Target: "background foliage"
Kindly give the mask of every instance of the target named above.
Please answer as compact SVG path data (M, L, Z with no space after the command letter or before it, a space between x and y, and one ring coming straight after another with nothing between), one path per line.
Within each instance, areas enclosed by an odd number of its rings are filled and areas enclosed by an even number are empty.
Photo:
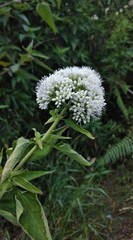
M133 87L132 83L133 65L133 48L132 44L133 40L133 10L132 1L120 0L105 1L101 0L72 0L63 1L59 10L60 1L55 1L51 0L47 1L52 12L53 24L51 27L49 23L43 20L36 10L37 4L45 1L34 0L32 1L1 1L0 6L0 65L1 69L0 78L0 140L1 146L9 146L13 139L21 135L28 137L32 136L31 128L34 127L41 131L44 123L47 119L48 113L38 109L35 100L35 89L37 81L44 75L47 75L58 68L75 65L80 66L85 65L89 65L96 69L102 76L104 85L107 105L102 119L96 122L90 124L85 127L91 131L95 137L95 141L88 140L72 132L70 133L74 139L73 146L77 147L79 151L89 158L96 157L98 160L93 168L100 172L102 168L118 161L122 163L127 157L131 157L133 152L132 121L133 123ZM75 179L75 172L72 180L68 179L67 175L72 166L65 166L65 175L56 178L55 186L50 185L49 190L49 197L53 198L63 207L67 210L67 205L70 201L70 188L75 189L65 182L80 181ZM88 189L84 190L86 185L89 187L92 183L81 182L80 184L75 182L75 186L80 186L73 191L75 201L71 207L75 210L75 203L79 207L79 211L85 222L84 216L80 203L80 199L77 197L79 188L82 205L84 201L82 197ZM52 168L53 161L57 163L56 159L50 161L49 157L42 165L28 166L31 168L44 168L48 159L47 168ZM69 217L71 220L69 209L64 219L64 223L59 221L59 229L63 229ZM68 190L68 195L64 196L62 201L60 193L63 191L65 185ZM101 194L93 198L90 204L96 205ZM77 175L82 178L82 174L86 174L86 169L82 169ZM92 230L97 236L95 222L92 227ZM59 239L58 230L54 238ZM52 206L57 210L56 215L59 210L57 206ZM62 172L62 165L57 170ZM53 184L51 177L48 184ZM62 240L65 233L65 229L62 233ZM87 226L83 225L84 233ZM54 224L54 216L51 225ZM62 181L62 185L57 184ZM48 204L51 204L50 199Z
M133 66L132 55L133 57L132 38L132 9L127 5L127 1L123 2L115 1L104 1L106 2L98 1L96 5L93 1L88 1L84 0L81 5L81 1L68 1L62 2L61 10L59 11L56 1L49 1L52 10L54 14L55 23L59 31L55 34L36 12L36 8L38 1L23 1L25 3L15 2L0 8L1 17L0 20L1 27L0 52L0 64L2 69L1 74L1 91L0 95L1 103L1 118L0 118L2 142L5 143L23 133L29 134L29 130L33 125L38 127L47 118L39 115L43 115L36 107L35 98L35 90L36 82L42 76L51 72L55 69L66 66L81 65L89 65L98 70L103 77L106 94L107 109L104 121L112 120L118 125L119 123L128 126L132 120L133 111L131 104L132 92L131 79Z

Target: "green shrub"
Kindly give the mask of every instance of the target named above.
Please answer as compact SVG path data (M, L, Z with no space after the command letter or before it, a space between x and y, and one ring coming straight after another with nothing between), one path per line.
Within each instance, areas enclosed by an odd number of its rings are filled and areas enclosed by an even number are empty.
M0 46L0 65L2 69L0 77L1 86L0 99L1 104L0 107L1 115L0 120L1 130L1 141L5 143L21 134L28 135L29 129L33 126L39 125L39 115L38 111L36 107L35 98L35 87L37 79L43 74L47 74L52 70L47 64L48 55L45 55L45 49L44 45L46 41L50 38L50 34L53 35L55 34L49 28L42 20L40 16L36 13L36 6L39 1L32 1L32 3L26 2L22 3L18 2L15 3L11 2L4 4L4 1L1 1L0 12L1 15L0 20L1 29ZM49 31L49 36L48 38L47 31Z
M132 58L133 54L132 43L132 33L133 29L132 22L133 15L132 10L132 6L129 6L127 0L123 1L95 1L91 0L75 1L62 1L60 12L55 1L48 1L51 7L58 32L55 34L51 28L43 21L36 11L36 7L39 1L36 0L31 2L25 1L22 3L18 2L6 5L0 9L1 18L0 19L1 28L0 47L0 64L2 68L0 79L1 85L0 100L1 104L0 131L2 144L8 143L15 137L19 135L29 136L32 133L28 130L35 126L39 130L47 117L42 110L42 113L36 108L35 97L35 82L43 75L48 75L52 70L66 66L80 65L89 65L97 69L103 78L106 94L107 109L101 123L95 123L96 127L100 133L96 139L97 152L96 150L86 153L93 155L104 153L108 147L127 135L126 133L131 126L133 113L132 98L132 82L133 63ZM117 126L118 131L111 129L112 136L108 139L110 121ZM6 2L1 1L1 5ZM98 151L102 146L102 151ZM107 129L106 133L103 129ZM84 147L83 151L87 150ZM104 141L105 147L103 145Z

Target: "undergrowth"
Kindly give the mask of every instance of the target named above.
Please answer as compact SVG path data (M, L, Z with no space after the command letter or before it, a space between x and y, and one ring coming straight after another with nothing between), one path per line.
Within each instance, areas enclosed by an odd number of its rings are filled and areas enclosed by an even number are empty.
M40 165L29 166L33 169L38 169L41 165L42 170L47 164L47 168L52 168L56 171L48 177L42 177L40 181L35 184L41 187L43 194L40 199L40 200L43 205L50 224L50 228L53 236L53 240L106 240L118 240L117 230L124 225L126 229L126 222L128 219L127 229L127 233L132 231L128 229L129 224L131 225L130 216L132 212L131 205L132 207L132 200L133 192L131 191L132 187L132 170L133 166L131 160L127 165L126 163L120 166L116 166L114 170L112 171L107 170L96 172L91 169L88 170L85 166L81 168L77 163L65 161L62 158L55 161L52 155L49 159L49 162L51 158L51 163L46 164L46 161ZM2 240L28 240L25 235L21 232L19 228L14 229L8 225L9 232L5 229L5 234ZM128 240L127 235L125 232L125 239L123 235L123 240ZM3 226L6 226L6 222Z

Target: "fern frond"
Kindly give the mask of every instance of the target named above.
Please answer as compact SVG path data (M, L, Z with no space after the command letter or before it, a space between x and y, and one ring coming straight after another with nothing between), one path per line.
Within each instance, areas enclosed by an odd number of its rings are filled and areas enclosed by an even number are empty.
M132 155L133 153L133 137L125 137L125 138L121 140L121 141L114 145L110 148L107 151L105 155L99 158L97 163L96 168L104 166L109 164L112 163L112 164L121 159L123 159L127 157Z

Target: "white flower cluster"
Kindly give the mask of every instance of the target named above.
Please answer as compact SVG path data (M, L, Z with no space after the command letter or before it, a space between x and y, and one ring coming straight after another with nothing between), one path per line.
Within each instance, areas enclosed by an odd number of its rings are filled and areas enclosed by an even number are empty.
M72 114L72 118L79 123L85 123L83 124L89 123L91 119L96 118L100 116L104 106L105 106L104 95L104 91L101 85L101 79L98 73L89 67L66 67L68 68L58 70L56 71L48 77L43 77L39 84L38 84L36 93L37 95L37 102L41 109L47 109L50 102L53 102L56 106L58 108L65 106L66 103L70 102L70 106L69 110Z

